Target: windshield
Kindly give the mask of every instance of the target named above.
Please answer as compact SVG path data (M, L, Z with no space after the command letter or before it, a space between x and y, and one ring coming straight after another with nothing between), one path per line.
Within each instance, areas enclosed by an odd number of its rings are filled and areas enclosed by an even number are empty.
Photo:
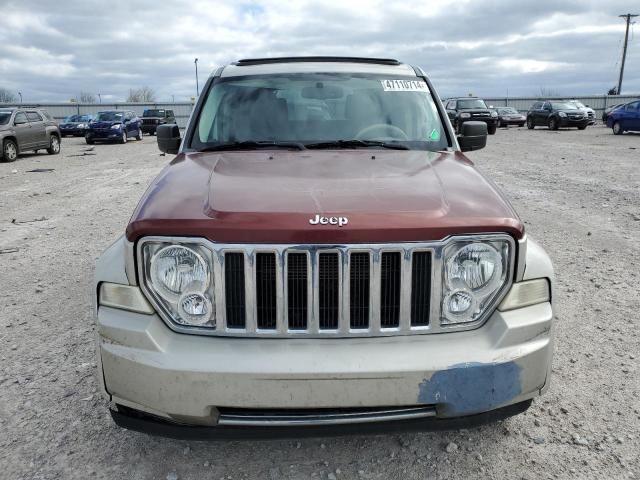
M578 108L575 104L566 102L552 102L551 104L553 109L556 110L578 110Z
M11 117L11 112L0 112L0 125L7 125Z
M143 117L164 117L165 115L165 110L145 110L143 113Z
M122 121L123 117L123 113L121 112L98 112L96 119L98 121Z
M89 116L87 115L73 115L66 117L64 120L65 123L80 122L85 122L89 121Z
M286 142L304 146L322 142L314 148L333 148L329 143L345 140L388 142L414 149L441 150L448 146L444 130L433 99L425 82L414 77L392 78L361 74L329 73L302 74L237 77L218 80L210 90L198 119L191 141L191 148L199 149L237 142ZM352 142L341 146L347 148L356 145Z
M498 108L497 111L501 114L518 114L519 112L515 109L511 107L506 107L508 108Z
M458 109L487 109L486 105L484 101L480 99L469 99L467 100L458 100Z

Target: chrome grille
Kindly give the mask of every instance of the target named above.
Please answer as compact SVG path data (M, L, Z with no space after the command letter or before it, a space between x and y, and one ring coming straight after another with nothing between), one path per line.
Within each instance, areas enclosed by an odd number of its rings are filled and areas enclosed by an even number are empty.
M434 273L435 264L439 265L439 248L418 244L395 244L374 246L342 245L304 245L296 246L222 245L210 244L213 249L216 323L215 335L274 336L362 336L422 333L439 330L439 324L430 320L439 317L439 302L431 302L435 295L440 295L440 290L431 286L439 285L438 274Z

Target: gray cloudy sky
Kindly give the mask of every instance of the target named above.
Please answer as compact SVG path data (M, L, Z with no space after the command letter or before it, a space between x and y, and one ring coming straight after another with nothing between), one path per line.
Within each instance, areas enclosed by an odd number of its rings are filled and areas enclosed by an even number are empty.
M194 1L186 0L14 1L0 0L0 87L22 92L26 101L66 101L84 91L102 94L103 100L124 100L130 88L147 85L154 89L159 100L185 100L195 94L194 57L198 57L201 82L217 66L242 57L325 54L392 57L421 66L429 74L441 96L472 93L479 95L537 95L543 87L563 95L602 94L616 84L625 27L619 13L640 13L639 0L498 0L378 1L334 0ZM640 93L640 29L636 26L630 39L623 93Z

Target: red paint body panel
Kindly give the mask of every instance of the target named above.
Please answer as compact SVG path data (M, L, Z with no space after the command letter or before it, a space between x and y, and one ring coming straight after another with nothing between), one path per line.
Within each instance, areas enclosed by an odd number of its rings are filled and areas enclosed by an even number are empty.
M524 233L524 225L495 185L480 174L462 153L358 149L309 151L261 150L257 151L190 153L178 155L156 178L141 200L127 228L127 237L131 242L147 235L198 236L225 243L373 243L438 240L451 235L484 232L507 232L518 240ZM348 225L310 225L309 220L317 215L348 217Z

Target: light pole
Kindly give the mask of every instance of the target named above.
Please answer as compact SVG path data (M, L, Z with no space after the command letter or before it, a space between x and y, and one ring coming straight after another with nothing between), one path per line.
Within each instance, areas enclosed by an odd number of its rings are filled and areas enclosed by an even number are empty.
M22 97L23 99L22 93L18 91L18 94L20 98L20 105L22 105L23 101Z
M101 95L102 94L98 93L97 94L99 98L99 103L101 103Z
M195 58L194 62L195 66L196 84L196 98L199 94L199 90L198 77L198 67L197 69L198 58Z
M175 95L171 95L172 97L172 103L175 103Z

